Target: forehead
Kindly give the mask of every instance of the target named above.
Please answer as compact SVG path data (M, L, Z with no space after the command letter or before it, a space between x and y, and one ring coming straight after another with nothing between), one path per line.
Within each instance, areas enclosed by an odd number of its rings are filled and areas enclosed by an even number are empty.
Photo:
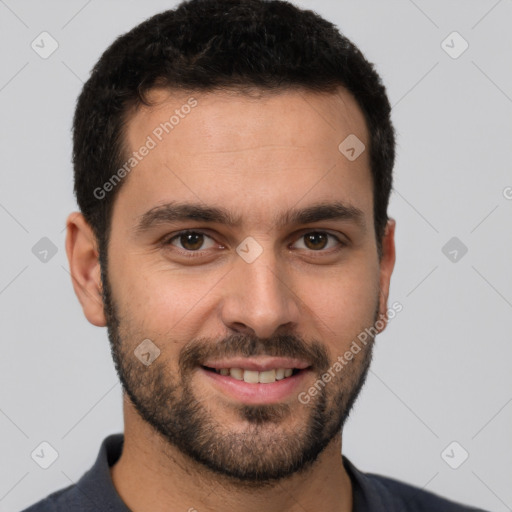
M249 96L236 92L190 93L156 89L149 94L150 106L142 106L128 116L125 132L126 159L138 153L136 165L131 167L117 198L114 210L122 210L124 220L133 224L149 209L174 201L200 203L234 212L254 225L264 222L270 225L278 212L285 212L293 207L306 207L321 202L340 201L366 212L368 216L372 214L372 181L369 164L369 136L364 116L352 95L342 88L335 93L314 93L299 90ZM356 160L348 159L345 140L359 144L356 150L366 147Z
M172 144L183 153L196 154L195 149L218 151L249 149L266 140L271 144L276 142L275 135L279 135L278 142L294 145L299 141L302 146L336 142L343 135L354 134L368 143L367 127L362 111L351 93L341 87L332 93L317 93L300 89L294 90L261 91L257 90L246 93L234 90L195 93L158 88L150 91L147 96L150 105L141 105L129 114L126 132L127 140L132 148L153 128L154 135L159 139L159 131L166 140L161 142ZM177 146L186 138L187 146ZM198 137L190 138L191 131L195 132ZM164 129L165 122L168 130Z

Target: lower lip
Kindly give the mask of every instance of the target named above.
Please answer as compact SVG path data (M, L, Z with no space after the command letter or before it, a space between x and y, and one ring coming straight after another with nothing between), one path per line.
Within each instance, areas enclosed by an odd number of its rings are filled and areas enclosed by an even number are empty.
M230 376L226 376L201 368L200 369L201 374L208 378L215 388L225 394L239 401L252 404L268 404L281 402L292 396L296 397L300 389L304 387L304 382L310 370L302 370L294 375L272 383L247 383L242 380L238 380Z

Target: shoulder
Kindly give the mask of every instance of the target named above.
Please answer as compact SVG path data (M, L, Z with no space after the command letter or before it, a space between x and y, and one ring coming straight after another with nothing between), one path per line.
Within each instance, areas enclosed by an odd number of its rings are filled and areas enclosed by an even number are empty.
M22 511L23 512L62 512L71 510L71 506L77 501L74 499L75 491L75 483L65 488L59 490L50 494L45 498L35 503Z
M85 472L77 482L56 491L21 512L97 512L101 510L129 512L125 505L116 491L111 478L110 468L118 459L122 451L124 437L122 433L109 435L104 439L99 451L95 462L91 468Z
M388 512L430 512L434 510L438 512L485 512L483 510L452 501L439 495L404 482L379 474L363 472L356 468L352 462L343 456L344 465L352 481L353 491L354 511L360 511L371 512L384 510Z
M373 487L380 493L390 510L401 512L430 512L434 510L441 512L484 512L483 510L449 500L434 493L394 479L380 475L370 473L365 475Z

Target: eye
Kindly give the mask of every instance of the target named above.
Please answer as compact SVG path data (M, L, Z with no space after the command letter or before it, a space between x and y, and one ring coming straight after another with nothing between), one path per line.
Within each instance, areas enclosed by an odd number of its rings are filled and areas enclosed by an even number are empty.
M344 245L339 238L332 234L325 232L318 231L314 231L303 234L299 239L299 241L303 241L303 247L297 247L300 249L307 249L312 250L317 252L322 250ZM337 243L335 243L329 247L327 247L329 243L329 238L333 239Z
M183 231L173 236L164 243L166 245L172 245L189 252L195 252L208 249L215 245L212 238L204 233L197 231ZM211 241L210 245L205 247L205 239L209 239Z

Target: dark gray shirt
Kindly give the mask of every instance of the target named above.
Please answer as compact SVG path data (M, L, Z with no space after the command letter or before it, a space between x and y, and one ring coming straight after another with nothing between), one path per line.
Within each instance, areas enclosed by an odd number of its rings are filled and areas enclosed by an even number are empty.
M130 512L116 491L112 481L109 469L120 457L124 438L124 434L113 434L104 439L95 463L81 478L77 483L57 491L23 511L28 512ZM458 504L431 493L401 482L380 475L364 473L359 470L343 455L343 463L351 479L353 487L353 512L466 512L482 510Z

